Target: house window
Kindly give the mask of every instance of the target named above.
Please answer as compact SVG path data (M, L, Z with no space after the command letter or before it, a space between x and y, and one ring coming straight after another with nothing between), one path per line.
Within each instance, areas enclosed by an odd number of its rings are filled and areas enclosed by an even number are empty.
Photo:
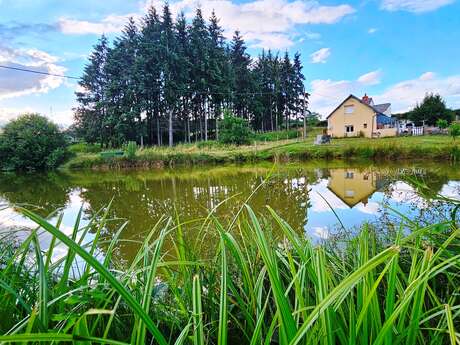
M353 179L354 177L354 173L352 172L346 172L345 177L347 179Z
M344 110L345 108L345 114L352 114L354 111L354 105L345 105Z
M349 125L345 126L345 129L346 133L350 133L354 132L354 126L352 125Z
M348 198L353 198L355 194L353 190L346 190L345 193L345 197Z
M363 129L364 127L366 129L367 127L367 123L364 123L363 125Z

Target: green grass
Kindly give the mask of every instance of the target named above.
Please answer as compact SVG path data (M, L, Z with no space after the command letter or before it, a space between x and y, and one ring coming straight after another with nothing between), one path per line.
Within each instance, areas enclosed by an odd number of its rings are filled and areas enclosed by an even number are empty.
M182 223L179 215L161 219L138 245L139 251L131 263L117 259L116 248L124 243L120 238L124 226L113 236L106 238L101 234L108 221L106 209L101 211L86 225L82 225L80 212L71 235L60 230L62 217L54 224L25 209L17 209L38 225L21 244L4 238L1 242L0 266L0 341L7 343L46 342L50 343L159 344L291 344L454 344L460 342L460 231L457 222L458 201L443 199L452 205L452 219L420 228L416 221L401 216L400 224L387 224L386 233L380 233L365 223L357 236L339 243L327 243L317 246L304 237L302 229L293 229L270 208L270 219L257 216L247 204L231 219L217 219L211 211L206 219ZM201 228L201 236L194 242L184 242L183 233L193 226ZM201 243L217 237L214 252L203 255L200 249ZM53 236L49 249L42 248L37 236L44 230ZM279 227L284 238L273 238L273 227ZM55 259L57 248L66 248L67 252ZM163 245L166 240L173 243L172 250L166 251ZM101 258L96 248L106 248L106 258Z
M86 169L90 168L101 169L137 167L142 168L160 167L176 165L190 165L272 161L296 161L322 159L360 159L378 161L415 159L460 161L460 141L453 141L451 137L441 135L429 136L384 138L378 139L356 138L334 139L331 144L323 145L314 145L314 138L318 130L310 131L306 141L299 138L276 141L267 141L255 142L251 145L243 146L224 145L213 141L194 144L181 144L172 148L164 147L153 147L140 150L130 159L123 157L104 158L99 154L79 153L63 166L68 169Z

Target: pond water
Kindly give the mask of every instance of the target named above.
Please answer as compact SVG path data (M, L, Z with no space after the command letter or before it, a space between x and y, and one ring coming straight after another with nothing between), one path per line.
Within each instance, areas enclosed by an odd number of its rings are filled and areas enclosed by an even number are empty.
M45 217L57 209L64 211L62 230L70 234L75 219L82 206L85 221L113 200L110 212L111 221L104 234L110 237L126 219L129 223L121 236L125 239L142 239L161 216L178 214L183 221L205 217L210 209L216 208L216 214L223 219L232 219L246 200L257 213L268 214L266 204L270 206L296 230L315 241L325 240L341 229L353 230L364 222L391 222L396 216L392 209L422 222L430 222L446 215L447 209L440 207L433 207L431 202L417 193L414 177L424 182L435 192L454 198L460 198L460 166L440 163L405 163L380 165L354 164L342 162L315 163L275 165L267 163L256 165L168 169L162 170L57 172L44 174L0 174L0 229L5 232L31 227L31 223L16 212L13 205L26 204ZM117 255L129 261L138 247L134 241L124 241L117 250ZM187 226L185 236L190 241L200 241L196 228ZM54 255L65 255L65 248L61 248ZM42 240L44 247L49 239L43 233ZM205 245L213 246L211 238Z

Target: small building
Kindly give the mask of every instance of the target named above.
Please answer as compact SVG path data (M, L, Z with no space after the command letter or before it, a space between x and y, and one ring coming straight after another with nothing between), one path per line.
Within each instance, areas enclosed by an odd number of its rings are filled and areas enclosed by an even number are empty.
M395 119L391 117L391 103L379 104L374 104L373 99L366 95L361 99L353 95L348 96L327 118L328 125L327 130L329 135L336 138L364 136L370 138L396 136L398 131L397 128L397 123Z

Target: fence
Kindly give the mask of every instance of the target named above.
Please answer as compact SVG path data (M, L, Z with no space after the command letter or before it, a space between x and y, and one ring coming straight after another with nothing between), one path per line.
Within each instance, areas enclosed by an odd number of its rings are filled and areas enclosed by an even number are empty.
M423 126L419 126L421 127L413 127L412 129L412 133L410 133L414 136L420 136L424 134L424 130Z

